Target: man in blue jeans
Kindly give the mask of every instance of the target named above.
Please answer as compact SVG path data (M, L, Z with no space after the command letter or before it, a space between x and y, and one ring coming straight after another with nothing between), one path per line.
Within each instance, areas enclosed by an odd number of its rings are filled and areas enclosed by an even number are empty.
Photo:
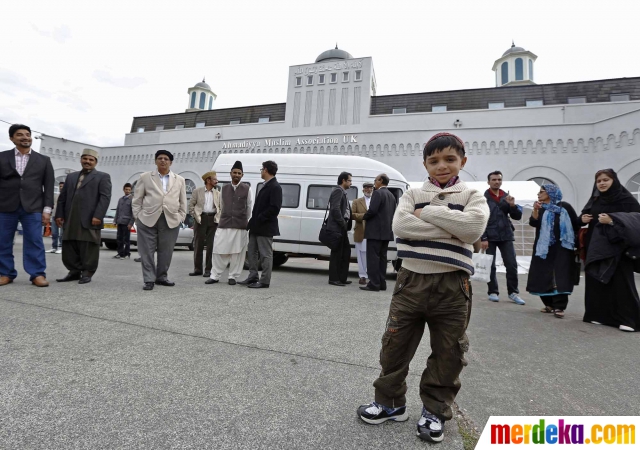
M49 253L62 254L62 230L57 225L55 220L51 220L51 229L52 247ZM52 213L52 217L55 217L56 207L58 198L64 186L64 182L60 181L59 184L59 189L58 193L54 194L54 207Z
M45 250L42 234L42 225L50 222L54 196L54 172L50 158L31 150L32 138L30 129L27 125L15 124L9 128L9 136L15 147L0 154L0 287L9 284L18 276L14 265L13 240L18 224L22 223L23 233L23 267L30 276L31 283L38 287L45 287L50 284L46 279L46 267Z
M495 259L496 249L499 249L507 272L507 286L509 299L519 305L524 305L525 301L519 297L517 269L517 263L514 245L514 228L510 219L518 220L522 219L522 209L515 202L515 198L501 190L503 176L500 171L495 171L488 174L488 183L490 187L484 194L490 211L490 217L485 231L481 238L482 242L482 248L487 254L494 255L491 270L491 277L488 286L488 300L495 302L499 302L499 289L496 274Z

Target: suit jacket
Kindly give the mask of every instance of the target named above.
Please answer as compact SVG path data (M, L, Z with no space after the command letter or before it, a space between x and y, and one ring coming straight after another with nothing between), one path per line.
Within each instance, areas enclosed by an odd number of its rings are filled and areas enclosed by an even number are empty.
M331 231L337 231L350 230L352 224L350 219L346 220L344 218L347 210L350 206L347 197L344 193L343 189L339 186L334 186L329 199L329 209L327 223L327 229Z
M7 151L0 152L0 212L14 212L21 206L27 213L42 212L45 207L54 208L54 187L55 181L54 172L50 158L34 151L30 155L29 160L22 176L16 171L15 154L15 148Z
M81 224L84 229L103 229L103 220L110 204L112 187L111 182L110 175L106 173L98 171L94 169L86 175L79 189L76 188L81 171L74 172L68 175L63 188L59 195L56 210L56 218L61 218L67 221L70 215L73 199L78 196L81 203ZM92 217L102 220L99 225L92 225Z
M381 188L374 191L368 209L363 218L366 222L366 227L364 235L365 239L370 239L388 241L394 241L394 234L392 228L393 217L396 209L396 197L386 188Z
M190 214L199 225L201 222L201 215L203 211L205 203L205 187L197 187L192 193L188 210ZM214 219L215 223L219 223L221 214L220 192L214 188L213 191L213 202L216 209L216 213Z
M114 219L114 224L119 225L128 225L130 228L134 223L132 208L132 199L133 195L131 194L127 196L123 196L119 198Z
M282 197L283 199L282 189L275 176L267 183L263 185L262 189L258 192L247 228L252 234L270 237L279 236L278 216L282 205Z
M184 178L171 171L166 194L164 191L157 171L143 173L136 185L132 205L133 217L148 227L154 227L163 212L170 228L178 227L184 220L186 216L187 210L186 187Z
M365 223L363 220L364 215L367 211L366 201L364 197L362 197L357 199L352 202L352 216L355 221L354 236L354 242L362 242L364 239L365 227Z

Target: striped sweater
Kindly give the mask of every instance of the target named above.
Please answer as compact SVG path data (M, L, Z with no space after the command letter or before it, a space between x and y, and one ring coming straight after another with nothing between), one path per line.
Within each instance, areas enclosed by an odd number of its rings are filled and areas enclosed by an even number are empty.
M482 235L486 227L489 216L489 209L483 193L469 188L463 181L442 190L427 180L421 188L408 190L401 198L393 219L393 230L397 238L398 257L403 259L402 266L413 272L427 274L464 270L470 274L474 272L472 260L473 245ZM419 219L414 215L414 211L423 208Z

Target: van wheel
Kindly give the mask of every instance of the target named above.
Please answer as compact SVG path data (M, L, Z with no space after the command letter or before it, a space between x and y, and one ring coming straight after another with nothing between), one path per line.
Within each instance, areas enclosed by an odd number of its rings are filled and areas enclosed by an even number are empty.
M104 244L107 249L112 250L117 250L118 247L116 242L106 241L104 241Z
M278 267L284 264L288 261L288 255L285 253L279 252L275 252L273 256L273 268Z

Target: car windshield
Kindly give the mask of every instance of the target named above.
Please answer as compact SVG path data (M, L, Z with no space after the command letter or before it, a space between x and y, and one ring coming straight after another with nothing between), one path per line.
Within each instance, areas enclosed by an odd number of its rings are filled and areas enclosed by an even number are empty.
M109 209L105 215L105 218L109 218L111 219L115 218L116 210L117 209Z

